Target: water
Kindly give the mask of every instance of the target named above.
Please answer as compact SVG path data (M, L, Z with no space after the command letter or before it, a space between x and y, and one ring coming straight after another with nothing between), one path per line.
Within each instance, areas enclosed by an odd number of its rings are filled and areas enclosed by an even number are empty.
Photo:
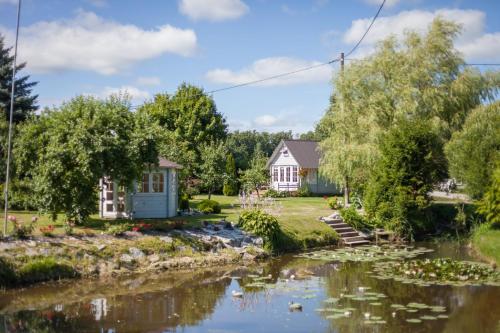
M475 286L461 287L439 286L422 287L388 280L378 280L368 275L372 263L332 263L311 260L287 255L263 264L250 267L232 267L163 274L152 274L109 281L76 281L43 285L21 290L10 291L0 294L0 332L209 332L218 333L241 332L451 332L500 332L500 287L488 286ZM329 313L314 311L325 306L324 300L344 293L359 294L359 286L370 287L369 291L386 294L387 298L380 299L381 306L371 305L367 302L342 299L342 307L355 307L350 318L326 319ZM431 320L416 324L405 322L409 318L417 318L424 314L438 315L422 310L417 313L395 311L390 305L395 303L404 304L413 302L445 306L448 319ZM466 260L475 259L468 254L465 248L453 243L423 244L437 250L427 257L447 257ZM267 283L273 287L264 289L242 287L255 280L248 275L271 276ZM387 324L375 325L365 324L364 313L381 317ZM303 304L303 312L289 312L289 301ZM232 297L232 290L245 291L243 298ZM293 274L296 280L284 281Z

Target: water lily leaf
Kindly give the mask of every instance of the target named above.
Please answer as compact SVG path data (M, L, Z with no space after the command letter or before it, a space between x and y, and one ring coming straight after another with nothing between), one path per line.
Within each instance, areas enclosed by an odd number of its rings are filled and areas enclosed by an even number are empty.
M425 320L435 320L438 318L434 316L423 315L425 316L421 316L420 319Z
M411 319L406 319L407 322L412 323L419 323L423 322L419 319L413 318Z

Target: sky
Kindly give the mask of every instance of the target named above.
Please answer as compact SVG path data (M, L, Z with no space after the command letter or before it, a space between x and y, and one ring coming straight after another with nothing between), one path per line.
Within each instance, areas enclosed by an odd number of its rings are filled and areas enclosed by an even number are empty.
M23 74L29 74L38 84L35 89L41 107L57 106L79 94L89 94L104 98L112 93L125 92L132 96L134 105L138 105L160 93L173 93L182 82L198 85L208 91L259 79L329 61L350 50L362 36L382 0L141 0L22 0L19 60L28 62ZM333 73L339 69L337 63L309 71L239 88L213 93L218 111L225 115L231 131L253 129L272 132L287 130L300 133L312 130L326 110L333 87L331 81ZM459 22L463 27L463 32L455 44L469 63L500 63L500 0L387 0L378 20L352 57L361 58L371 53L378 41L392 34L399 36L407 29L424 32L434 17L439 16ZM0 0L0 33L5 36L7 45L13 45L16 21L17 0Z

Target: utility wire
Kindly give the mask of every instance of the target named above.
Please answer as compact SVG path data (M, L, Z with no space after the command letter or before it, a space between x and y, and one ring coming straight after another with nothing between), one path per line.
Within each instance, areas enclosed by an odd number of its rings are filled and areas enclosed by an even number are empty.
M205 93L210 95L214 93L233 89L241 87L255 84L291 75L310 70L331 64L340 61L340 58L336 58L329 61L288 72L283 73L255 80L220 88L205 92ZM374 23L378 17L386 1L387 0L383 0L379 8L367 29L363 35L360 39L355 45L346 55L346 57L351 54L357 49L364 39L370 30ZM199 95L194 95L189 98L194 98ZM132 106L132 108L136 108L139 106ZM199 94L200 96L203 94Z
M378 17L386 1L387 0L383 0L377 12L373 18L370 24L365 32L361 38L351 50L345 54L345 57L347 57L353 53L359 46L362 42L368 33Z

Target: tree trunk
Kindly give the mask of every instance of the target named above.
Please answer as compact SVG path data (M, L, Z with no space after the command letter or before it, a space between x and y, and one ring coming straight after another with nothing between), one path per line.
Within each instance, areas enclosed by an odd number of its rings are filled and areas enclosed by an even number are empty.
M212 191L213 190L209 189L208 196L208 200L212 199L211 198L211 195Z
M347 176L345 177L344 198L344 207L346 207L346 209L349 205L349 181Z
M256 187L256 191L257 193L258 199L260 199L260 195L259 192L258 187Z

